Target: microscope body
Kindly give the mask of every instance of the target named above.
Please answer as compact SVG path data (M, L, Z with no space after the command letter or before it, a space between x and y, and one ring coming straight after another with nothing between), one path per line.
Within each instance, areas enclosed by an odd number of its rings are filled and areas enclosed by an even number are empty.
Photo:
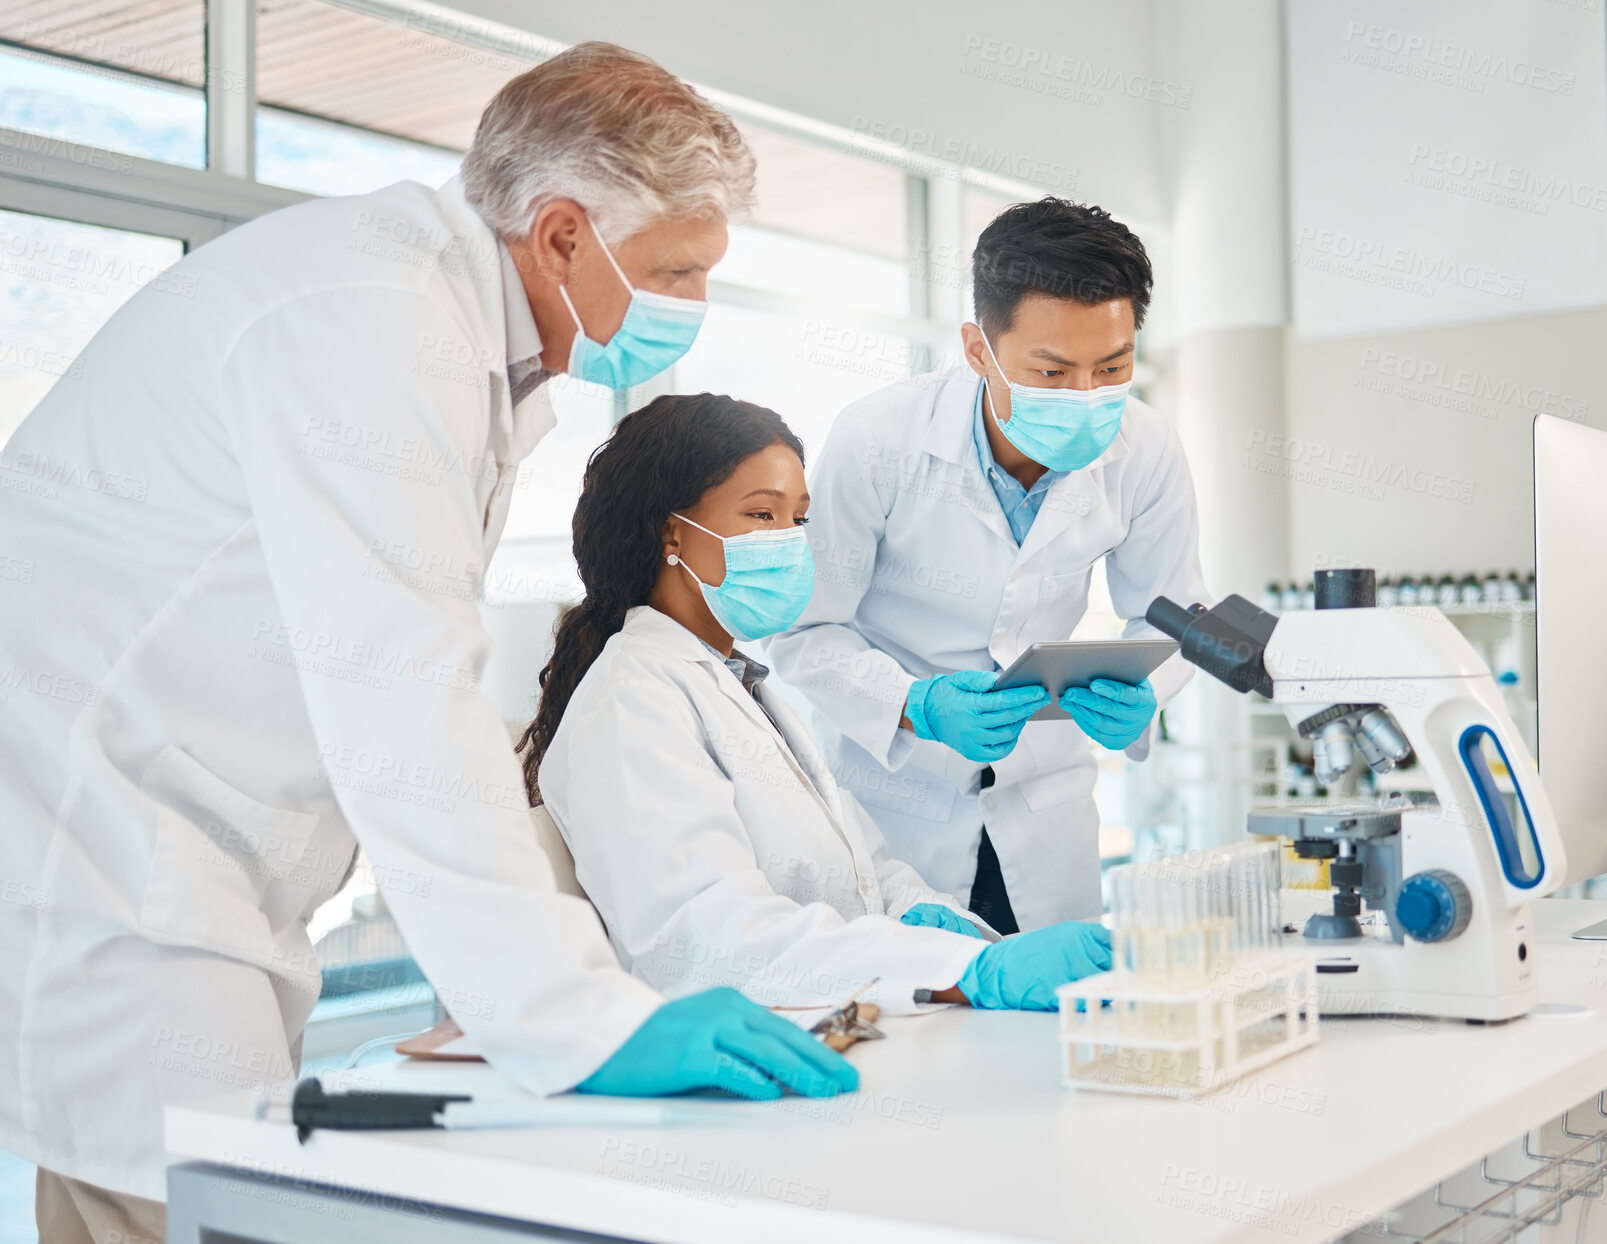
M1526 1013L1535 1001L1531 900L1555 890L1565 869L1561 839L1534 766L1492 677L1464 636L1436 609L1347 608L1290 614L1279 619L1263 658L1276 702L1297 732L1311 736L1310 723L1349 705L1355 708L1332 719L1358 723L1368 709L1382 708L1416 757L1436 795L1431 804L1355 809L1351 822L1328 826L1300 814L1290 818L1335 839L1335 860L1353 854L1361 871L1358 889L1369 907L1384 912L1387 928L1363 928L1353 937L1307 937L1318 956L1320 1004L1331 1013L1420 1014L1484 1020L1510 1019ZM1254 815L1253 829L1287 833L1299 844L1316 837L1299 826L1273 831L1277 810Z
M1301 935L1317 956L1320 1006L1329 1013L1424 1015L1495 1021L1523 1016L1535 1002L1534 931L1529 903L1557 889L1566 870L1563 845L1534 764L1487 668L1461 633L1435 608L1380 609L1370 606L1370 571L1365 602L1274 616L1233 595L1211 610L1183 610L1161 597L1150 609L1150 622L1180 641L1185 657L1241 691L1258 691L1280 706L1293 729L1312 742L1318 766L1332 780L1349 769L1357 754L1379 774L1414 753L1434 793L1434 802L1324 802L1255 808L1249 829L1289 837L1301 855L1328 859L1336 894L1311 894L1332 913L1313 909ZM1357 920L1361 902L1386 916L1384 925ZM1290 908L1306 892L1284 891Z

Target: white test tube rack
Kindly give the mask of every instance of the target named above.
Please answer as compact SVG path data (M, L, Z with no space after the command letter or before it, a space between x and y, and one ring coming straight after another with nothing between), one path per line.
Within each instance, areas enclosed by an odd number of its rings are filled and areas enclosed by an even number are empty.
M1128 972L1106 972L1058 988L1064 1086L1085 1090L1137 1093L1188 1098L1201 1095L1318 1041L1318 1013L1315 957L1308 952L1273 950L1225 963L1215 975L1190 987L1165 983Z

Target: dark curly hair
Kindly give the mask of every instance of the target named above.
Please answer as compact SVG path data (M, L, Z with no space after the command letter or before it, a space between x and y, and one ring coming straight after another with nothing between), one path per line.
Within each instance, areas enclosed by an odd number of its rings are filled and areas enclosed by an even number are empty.
M728 479L745 459L775 444L784 444L804 460L803 444L775 411L724 395L664 395L623 419L589 461L572 523L574 556L585 591L584 600L564 612L556 625L554 651L539 676L540 696L537 713L518 744L531 806L541 803L537 773L576 688L609 639L622 628L628 609L648 602L663 560L663 526L673 512L693 508L706 491Z

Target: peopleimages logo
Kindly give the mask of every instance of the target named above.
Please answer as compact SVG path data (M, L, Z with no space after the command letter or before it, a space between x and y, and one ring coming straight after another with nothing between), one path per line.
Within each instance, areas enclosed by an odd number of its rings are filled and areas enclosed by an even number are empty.
M1259 472L1380 501L1383 488L1390 487L1465 504L1476 499L1476 481L1465 480L1434 469L1377 457L1356 449L1346 449L1316 441L1253 430L1247 434L1241 466Z
M1532 414L1544 413L1577 422L1587 418L1590 402L1577 395L1519 381L1500 379L1472 369L1451 367L1437 361L1366 346L1361 353L1356 385L1370 390L1413 399L1489 418L1498 417L1497 406L1508 406Z
M1393 285L1432 297L1437 288L1450 286L1512 300L1523 299L1526 282L1522 277L1444 254L1435 254L1408 247L1384 244L1378 240L1338 230L1305 226L1297 232L1296 247L1302 266L1377 284Z
M1351 20L1346 30L1344 56L1348 60L1481 91L1485 82L1498 81L1551 94L1572 96L1577 86L1577 74L1538 64L1525 58L1438 39L1414 31Z
M1414 183L1440 189L1440 183L1423 180L1423 174L1435 175L1494 192L1506 192L1512 198L1491 200L1506 205L1518 205L1527 198L1543 207L1548 204L1565 204L1596 211L1607 211L1607 186L1559 173L1516 165L1489 156L1414 142L1407 164L1417 178ZM1469 197L1484 197L1471 192Z

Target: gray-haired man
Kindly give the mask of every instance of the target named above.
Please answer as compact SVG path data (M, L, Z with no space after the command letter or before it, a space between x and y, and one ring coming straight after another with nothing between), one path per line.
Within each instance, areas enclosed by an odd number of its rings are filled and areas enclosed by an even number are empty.
M731 121L653 62L618 48L589 43L514 79L488 107L461 176L438 191L407 182L364 197L312 201L260 219L200 249L118 311L0 455L0 526L9 552L36 567L30 581L0 583L0 667L26 671L0 719L0 876L26 902L0 902L0 1144L40 1166L38 1209L43 1239L160 1237L163 1227L162 1106L236 1086L289 1079L320 980L305 923L348 875L360 842L410 947L448 1008L493 1061L531 1090L649 1094L715 1085L756 1097L853 1088L853 1069L795 1028L726 990L670 1003L622 971L590 906L559 894L531 827L519 766L496 710L478 686L490 645L474 603L482 570L502 531L516 466L553 423L538 386L559 371L626 386L668 366L697 333L707 275L752 193L753 161Z

